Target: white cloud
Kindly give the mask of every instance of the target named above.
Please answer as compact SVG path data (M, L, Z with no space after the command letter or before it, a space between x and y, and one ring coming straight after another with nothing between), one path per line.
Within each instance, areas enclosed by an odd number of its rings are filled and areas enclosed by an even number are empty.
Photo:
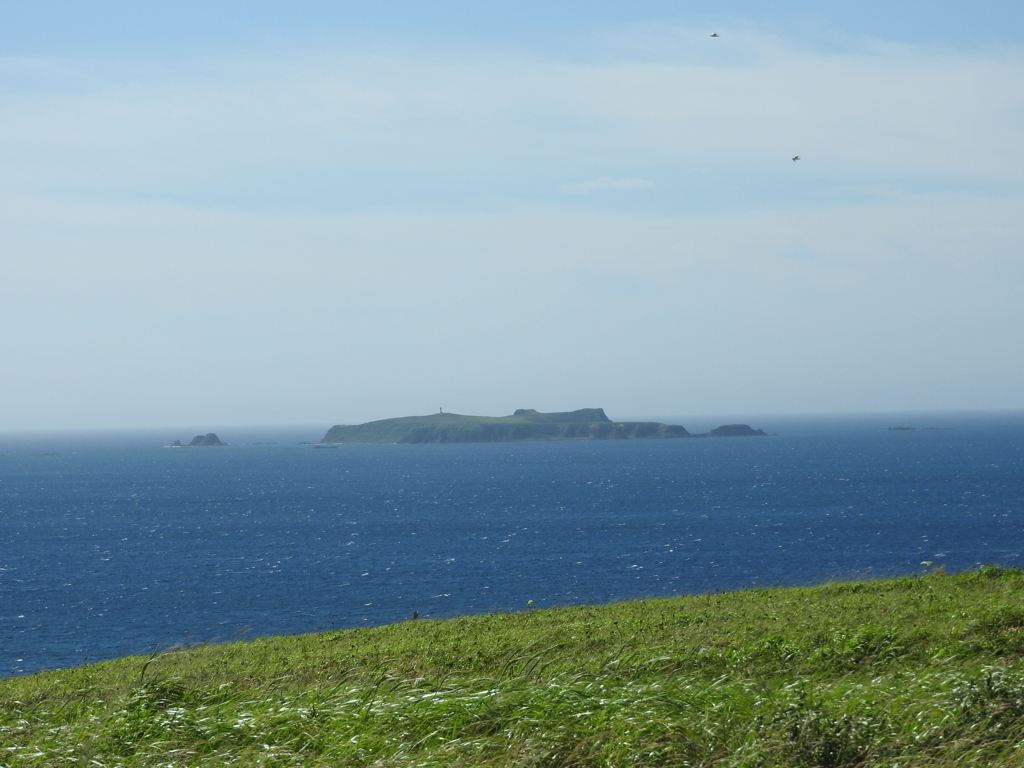
M807 158L799 172L834 187L912 189L937 184L947 190L1024 185L1024 63L1019 51L966 54L886 47L834 55L791 49L747 34L744 57L694 56L678 61L635 59L589 65L526 57L460 56L299 55L209 62L184 74L110 70L110 66L5 63L2 76L13 85L0 98L0 182L9 190L58 189L76 194L171 194L182 200L224 200L241 205L258 193L265 203L294 205L295 190L309 190L304 199L331 205L446 205L449 188L467 191L459 198L532 199L577 178L582 192L632 180L658 178L658 195L674 190L673 180L699 174L793 176L783 161L798 153ZM627 169L628 178L598 178L611 167ZM768 205L777 203L778 185L761 196Z
M559 188L562 192L575 193L585 193L610 190L629 190L648 189L655 186L654 182L639 178L614 179L608 176L602 176L596 179L576 183L563 185Z

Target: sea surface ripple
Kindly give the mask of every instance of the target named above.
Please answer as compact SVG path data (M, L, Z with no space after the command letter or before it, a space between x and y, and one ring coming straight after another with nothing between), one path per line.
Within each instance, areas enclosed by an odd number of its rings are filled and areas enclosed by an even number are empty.
M1016 413L914 416L935 430L888 431L896 417L766 420L753 424L779 434L761 438L454 445L347 445L325 450L297 444L295 429L275 445L243 445L244 432L220 434L231 447L168 449L173 434L0 435L0 675L22 674L184 644L382 624L408 619L414 610L423 618L583 603L820 581L851 575L907 574L943 564L953 572L987 562L1020 566L1024 543L1024 416Z

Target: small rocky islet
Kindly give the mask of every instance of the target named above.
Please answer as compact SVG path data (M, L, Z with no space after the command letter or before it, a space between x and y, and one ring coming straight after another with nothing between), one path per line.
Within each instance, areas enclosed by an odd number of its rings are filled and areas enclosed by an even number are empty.
M221 441L215 433L209 433L205 435L196 435L186 447L206 447L227 446L228 444ZM170 447L183 447L180 440L175 440Z

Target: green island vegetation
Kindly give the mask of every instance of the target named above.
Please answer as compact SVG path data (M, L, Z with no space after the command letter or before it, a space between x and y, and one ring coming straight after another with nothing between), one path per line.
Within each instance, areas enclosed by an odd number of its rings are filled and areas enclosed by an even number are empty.
M752 436L765 434L746 425L725 425L705 434L693 435L682 426L651 422L612 422L601 408L587 408L569 412L540 413L532 409L518 409L512 416L496 417L472 416L440 412L432 415L394 418L370 422L359 425L336 425L330 428L322 440L321 444L354 443L471 443L551 440L650 439L695 437Z
M987 566L950 577L939 569L909 577L808 587L764 589L435 620L411 620L395 625L209 645L0 680L0 765L11 766L574 766L908 766L1024 766L1024 570Z

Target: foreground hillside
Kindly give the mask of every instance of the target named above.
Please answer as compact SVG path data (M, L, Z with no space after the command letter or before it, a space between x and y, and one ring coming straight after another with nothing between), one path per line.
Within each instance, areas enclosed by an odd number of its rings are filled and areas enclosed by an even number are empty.
M433 621L209 646L0 681L0 765L152 766L156 765L389 766L1017 766L1024 764L1024 571L988 567L952 578L938 571L921 577L805 588L773 589Z

